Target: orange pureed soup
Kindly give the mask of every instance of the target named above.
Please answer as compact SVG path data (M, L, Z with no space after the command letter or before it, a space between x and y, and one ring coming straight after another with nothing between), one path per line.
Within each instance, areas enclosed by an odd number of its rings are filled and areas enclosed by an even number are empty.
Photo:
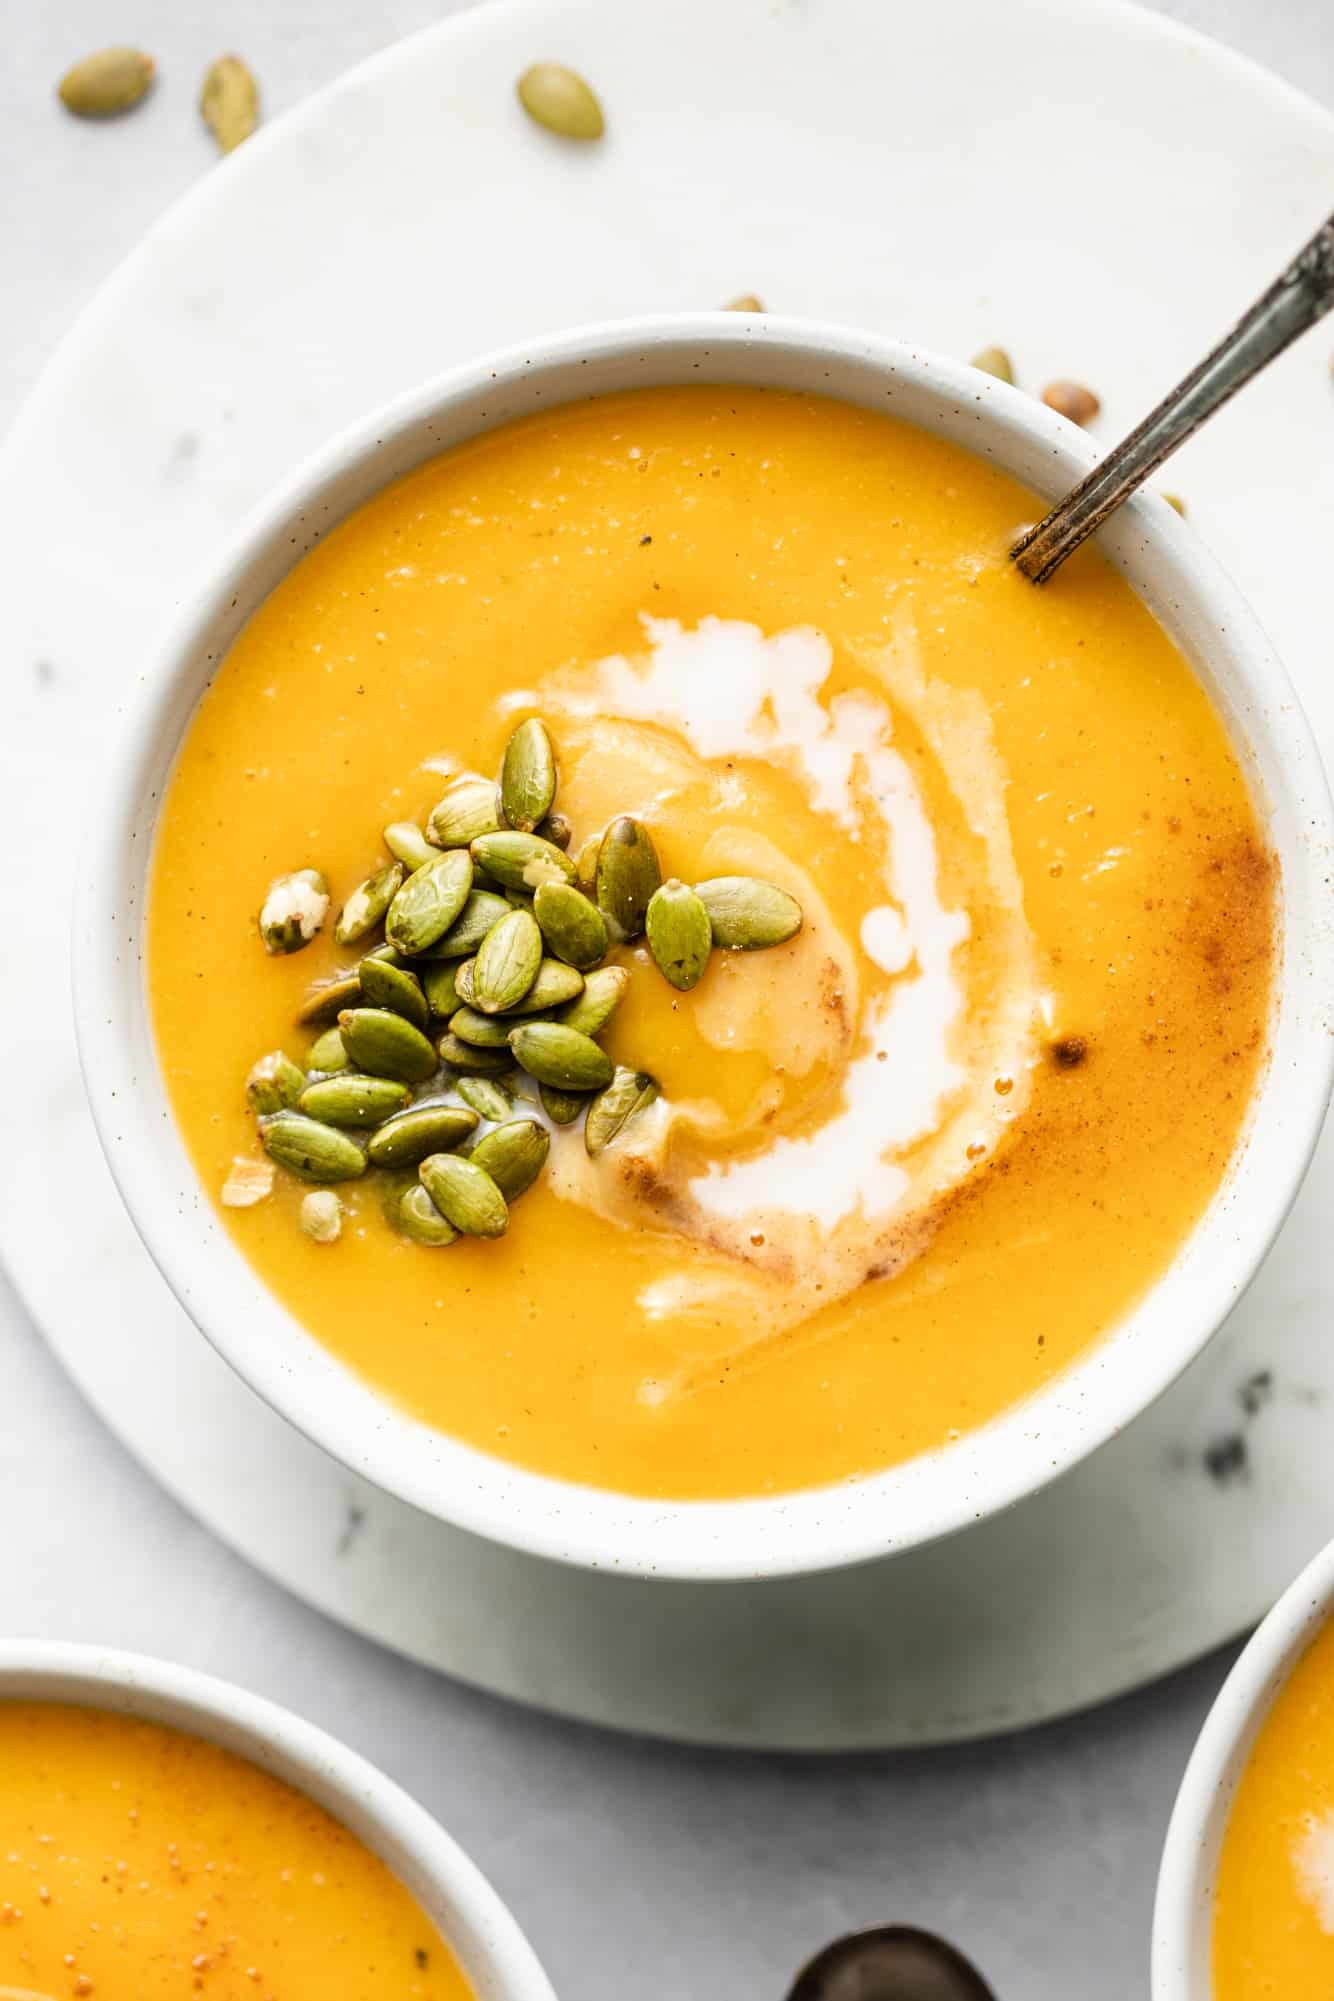
M618 813L649 827L668 877L759 876L793 893L804 912L799 935L767 952L715 952L698 987L675 993L636 944L613 951L633 978L604 1038L611 1057L658 1079L660 1100L595 1161L569 1128L500 1239L424 1250L385 1227L377 1175L343 1184L339 1240L315 1244L297 1226L298 1182L226 1217L237 1245L295 1316L384 1395L448 1433L536 1470L638 1495L757 1495L864 1475L932 1447L1012 1406L1082 1355L1158 1278L1221 1184L1264 1057L1275 940L1275 871L1227 733L1186 663L1124 581L1091 549L1039 591L1015 574L1004 552L1036 500L976 457L896 421L812 396L701 387L629 393L540 415L455 449L376 497L307 555L247 624L192 721L162 808L147 915L150 999L169 1096L204 1184L216 1198L236 1159L262 1160L242 1083L262 1050L307 1051L293 1020L311 981L357 960L331 939L339 902L379 864L384 824L427 817L454 769L494 774L517 722L540 714L551 732L574 851ZM323 930L290 958L265 956L255 918L273 876L308 866L323 871L334 897Z
M52 1704L0 1701L0 1993L41 2001L87 1996L109 2001L172 2001L199 1992L219 2001L466 2001L472 1991L434 1926L383 1863L324 1809L241 1758L183 1733L103 1711Z
M1310 2001L1334 1993L1334 1625L1328 1625L1306 1652L1276 1698L1251 1751L1229 1814L1216 1882L1213 1945L1213 1990L1218 2001Z

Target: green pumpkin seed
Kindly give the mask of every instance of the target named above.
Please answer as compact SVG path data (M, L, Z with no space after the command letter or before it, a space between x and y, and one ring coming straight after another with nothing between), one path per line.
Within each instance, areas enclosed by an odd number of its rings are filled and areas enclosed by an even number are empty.
M339 1017L339 1025L350 1060L361 1070L371 1075L418 1083L433 1074L438 1066L435 1049L423 1032L399 1014L386 1009L360 1007L342 1011Z
M58 87L60 101L74 115L86 118L106 118L122 114L140 103L152 84L156 68L153 58L132 47L114 46L97 51L75 63L64 75Z
M504 818L510 828L525 832L533 832L549 811L555 796L557 779L554 755L549 735L543 721L531 716L518 726L509 739L503 758L501 777L501 802Z
M384 828L382 838L391 855L410 873L436 858L437 850L415 821L400 821Z
M454 1087L464 1103L482 1118L494 1123L499 1123L509 1118L512 1108L510 1097L498 1079L467 1075L458 1078Z
M452 963L436 964L422 962L420 978L424 994L431 1016L438 1020L446 1020L457 1009L459 1002L456 986L456 968Z
M450 1018L448 1026L451 1034L472 1048L495 1049L508 1047L508 1037L513 1022L500 1018L491 1017L465 1006L457 1010Z
M297 1023L302 1026L323 1028L334 1024L343 1010L359 1001L361 994L359 971L354 968L313 985L308 991L296 1016Z
M542 935L554 956L581 971L592 970L606 955L609 943L606 921L596 905L570 883L548 883L540 885L533 898L533 911Z
M504 1072L510 1067L511 1058L507 1050L502 1048L483 1048L468 1044L452 1033L448 1032L440 1038L437 1046L440 1061L456 1071L478 1075L492 1075Z
M341 1128L374 1128L392 1115L405 1109L410 1095L405 1085L388 1077L342 1073L305 1086L299 1101L299 1109L310 1117Z
M558 812L552 812L547 815L534 830L538 836L564 851L569 850L573 837L573 826L566 816Z
M622 999L630 984L630 974L625 967L612 965L598 968L585 977L583 993L559 1011L557 1018L559 1023L591 1037L600 1033Z
M564 1127L574 1123L590 1101L589 1094L582 1092L567 1092L546 1084L540 1084L538 1088L539 1102L553 1124Z
M388 1009L402 1016L424 1032L428 1024L430 1012L421 982L414 973L382 958L371 956L360 962L359 975L363 997L369 1006Z
M508 1018L545 1013L574 999L583 989L583 977L575 968L555 959L543 958L536 978L521 1001L507 1011Z
M531 893L544 881L573 880L574 866L559 848L531 833L506 830L486 834L473 841L471 851L474 862L507 888Z
M283 1051L274 1051L258 1059L246 1079L246 1095L252 1110L259 1115L270 1115L295 1104L305 1086L305 1074Z
M519 99L525 111L538 125L562 138L592 142L602 137L605 128L605 120L599 100L587 82L576 72L564 65L552 62L538 62L523 72L516 87Z
M471 1006L475 1005L475 988L474 984L475 958L469 958L458 963L454 969L456 995L461 1004Z
M495 831L502 826L498 791L494 782L476 773L463 773L452 779L428 819L427 832L435 847L449 849L467 847L476 837Z
M472 1163L490 1175L507 1203L512 1204L532 1185L547 1160L551 1137L542 1125L531 1119L517 1119L497 1126L477 1142L469 1157Z
M366 956L374 961L380 961L404 970L409 969L409 962L391 945L383 943L371 950Z
M520 1003L533 985L542 961L542 934L532 913L525 909L513 909L489 932L476 954L472 980L475 1007L485 1013L494 1014Z
M260 935L266 951L272 955L288 955L307 946L323 925L330 901L327 881L317 869L305 868L275 878L270 885L258 917Z
M679 991L688 991L696 985L704 973L713 941L709 912L699 895L679 880L670 879L657 890L650 901L645 920L647 940L652 957L668 982Z
M482 889L474 888L454 923L426 956L433 960L458 959L474 954L490 931L512 908L505 895Z
M438 1100L416 1103L380 1125L368 1142L367 1155L371 1166L393 1168L416 1165L431 1153L451 1151L469 1137L478 1125L477 1113L466 1107Z
M659 1096L659 1086L649 1074L618 1067L609 1085L599 1093L590 1106L585 1124L585 1146L590 1156L595 1157L620 1137L627 1124Z
M418 1181L403 1192L396 1205L395 1222L402 1233L417 1244L432 1248L445 1247L459 1240L460 1233L437 1210L425 1188Z
M796 899L779 887L759 879L739 876L724 876L696 884L696 893L708 913L713 943L724 950L759 950L779 944L794 936L802 924L802 910Z
M346 1132L294 1110L281 1112L261 1123L260 1140L273 1160L301 1178L316 1182L338 1182L358 1177L366 1171L366 1159L361 1146Z
M522 1024L511 1032L510 1044L515 1060L539 1082L570 1091L600 1089L612 1080L613 1067L605 1052L590 1038L571 1028L552 1022Z
M504 1196L491 1175L472 1161L456 1154L436 1153L421 1161L418 1175L432 1202L454 1228L467 1235L493 1238L504 1234L508 1223L508 1209Z
M656 849L647 828L631 816L621 816L607 828L599 850L595 887L596 900L615 942L631 941L642 933L648 904L662 881Z
M233 150L255 131L260 110L258 86L253 74L241 58L229 55L215 60L204 74L199 103L201 116L224 154Z
M347 1068L349 1061L340 1031L334 1026L321 1034L307 1053L307 1066L310 1071L325 1074L337 1072Z
M315 1243L326 1244L336 1241L341 1233L343 1209L340 1198L329 1188L312 1190L303 1197L299 1209L300 1226L305 1235Z
M581 845L575 859L575 882L579 888L591 897L595 894L597 868L604 832L599 832L587 838Z
M462 848L443 853L408 877L389 905L385 924L387 942L410 958L423 953L446 933L462 910L472 889L472 862L467 850Z
M345 901L335 927L334 938L341 946L357 943L375 929L384 917L389 905L405 878L405 870L402 862L395 862L377 871L358 886Z
M1012 363L1006 351L996 345L984 349L973 357L971 366L1009 384L1014 384L1015 378Z

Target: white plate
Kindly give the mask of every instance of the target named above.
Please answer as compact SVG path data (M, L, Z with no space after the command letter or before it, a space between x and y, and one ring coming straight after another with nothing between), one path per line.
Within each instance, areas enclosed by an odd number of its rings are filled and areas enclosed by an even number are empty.
M574 1574L480 1544L364 1490L254 1401L181 1317L119 1208L82 1104L65 998L66 906L81 844L98 836L78 809L124 676L183 596L191 573L263 490L340 424L454 359L558 324L643 310L713 304L752 288L783 309L866 323L960 354L1001 339L1030 383L1073 372L1099 388L1111 436L1190 363L1319 218L1334 186L1334 121L1270 78L1153 16L1070 0L940 0L920 11L875 0L677 0L627 13L609 0L510 0L396 47L242 149L156 230L76 328L46 373L9 442L0 479L0 654L9 697L0 745L0 817L14 912L0 997L6 1065L0 1249L54 1347L114 1430L216 1531L297 1592L389 1644L503 1693L618 1726L737 1744L823 1747L919 1742L1016 1726L1105 1697L1184 1661L1248 1624L1327 1534L1334 1494L1334 1364L1324 1339L1334 1292L1334 1162L1328 1142L1281 1244L1234 1323L1164 1403L1095 1461L1007 1518L888 1564L810 1581L733 1587L668 1586ZM1325 662L1334 489L1328 345L1315 338L1284 360L1185 453L1169 481L1271 627L1328 750L1334 743L1334 691ZM526 124L512 102L513 77L532 57L555 53L594 76L609 110L603 147L566 149Z

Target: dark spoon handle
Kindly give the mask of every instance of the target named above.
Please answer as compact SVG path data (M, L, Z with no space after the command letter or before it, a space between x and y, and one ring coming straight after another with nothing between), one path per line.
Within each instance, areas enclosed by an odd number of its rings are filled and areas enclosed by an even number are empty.
M1334 307L1334 217L1330 218L1234 328L1097 467L1014 545L1011 554L1021 572L1035 583L1043 583L1086 537L1225 401Z

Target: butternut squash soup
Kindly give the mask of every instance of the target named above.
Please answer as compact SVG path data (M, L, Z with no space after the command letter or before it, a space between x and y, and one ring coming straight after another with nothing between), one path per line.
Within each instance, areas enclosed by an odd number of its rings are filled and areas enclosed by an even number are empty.
M1319 1634L1278 1694L1253 1746L1228 1818L1216 1884L1213 1947L1213 1988L1218 2001L1312 2001L1334 1992L1334 1624Z
M1005 558L1036 499L966 451L880 415L803 394L696 387L634 392L547 412L456 448L383 492L309 552L249 621L194 715L161 809L147 912L150 996L162 1067L187 1145L239 1248L301 1322L388 1398L445 1432L533 1470L657 1498L761 1495L862 1476L939 1445L1039 1389L1120 1320L1169 1264L1225 1176L1264 1057L1275 945L1275 872L1236 755L1198 680L1127 584L1091 549L1038 591Z
M83 1995L113 2001L174 2001L197 1992L221 2001L404 2001L466 2001L472 1991L434 1926L388 1869L327 1812L257 1767L202 1740L144 1721L86 1708L30 1702L0 1702L0 1994L21 2001L60 2001Z

